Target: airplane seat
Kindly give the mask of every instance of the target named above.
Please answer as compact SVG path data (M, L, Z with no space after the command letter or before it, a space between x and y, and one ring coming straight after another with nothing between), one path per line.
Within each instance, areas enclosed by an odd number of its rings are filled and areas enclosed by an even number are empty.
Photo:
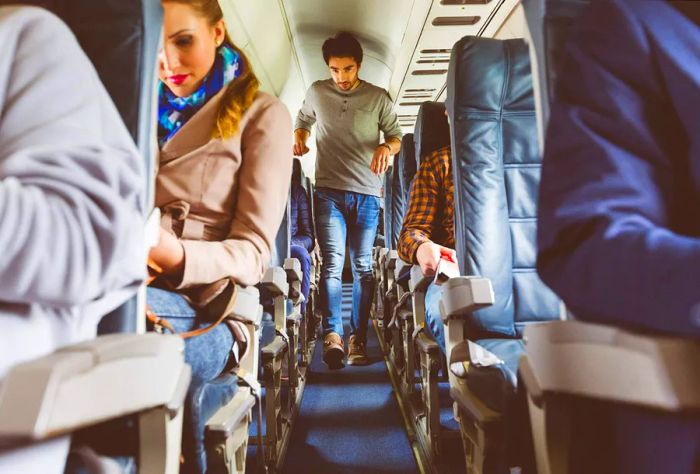
M541 162L536 136L536 124L528 48L524 41L464 37L452 49L447 85L447 108L450 120L452 166L455 189L455 238L459 269L464 277L452 278L445 283L441 311L445 329L451 393L458 410L468 469L498 473L514 463L506 457L509 437L523 428L513 424L517 385L517 361L523 350L522 337L524 327L536 323L560 318L560 301L540 280L535 269L537 204ZM477 294L475 285L484 285L490 289ZM469 298L478 296L484 299L477 305Z
M266 312L272 315L269 321L264 322L262 334L262 374L265 395L264 400L265 417L264 426L256 425L256 435L262 436L264 431L265 441L264 464L274 470L279 462L285 437L289 436L290 427L284 416L297 412L303 381L300 376L299 365L299 334L302 315L299 310L301 292L300 288L301 274L300 265L297 259L289 258L291 237L290 230L290 208L288 204L274 242L269 266L259 286L263 296L261 300ZM283 384L283 370L287 370L287 382ZM256 451L258 462L262 459Z
M450 135L449 127L445 113L445 103L441 102L426 101L421 104L418 112L414 132L416 172L425 156L445 146L449 145Z
M538 473L609 472L683 473L700 472L700 384L696 375L700 359L700 347L696 340L669 337L576 320L570 320L527 328L525 355L520 361L520 376L526 390ZM557 83L557 71L569 33L592 0L523 0L533 62L537 65L534 77L540 138L542 144Z
M306 303L305 311L301 316L301 321L299 331L301 358L300 363L304 366L308 365L311 357L311 341L315 340L315 334L317 331L317 322L315 316L315 304L318 287L316 277L317 269L319 262L319 252L316 245L316 235L313 202L313 188L310 179L305 175L299 158L295 157L293 160L293 180L299 182L304 191L304 196L309 213L311 237L314 248L309 252L310 262L308 273L309 283L309 288L308 301L299 300ZM289 308L290 312L294 308ZM302 279L304 276L302 271ZM301 289L301 281L299 285Z
M321 323L320 317L316 315L316 303L318 300L319 284L322 264L320 252L320 248L316 244L312 257L312 276L311 283L310 300L307 304L307 323L308 327L307 332L310 341L316 340L318 335L317 333ZM314 187L315 187L310 177L306 176L306 180L309 197L309 206L311 221L311 226L315 244L317 241L315 220Z
M415 284L415 279L410 276L421 272L418 265L407 265L399 269L400 275L396 278L400 283L398 287L406 290L405 295L411 295L405 306L405 311L397 311L399 322L398 336L402 339L403 357L402 383L404 391L409 395L414 392L416 385L416 369L419 370L421 400L425 415L422 419L421 429L430 441L430 449L433 456L442 454L443 429L450 430L450 421L441 414L439 371L444 366L442 354L437 343L424 329L426 325L425 308L425 296L427 285ZM425 101L419 106L413 137L413 147L407 148L402 184L406 195L404 213L408 211L413 181L424 159L434 152L450 144L449 127L445 109L445 104L441 102Z
M415 137L415 133L406 133L402 139L401 150L398 156L400 170L399 179L402 191L408 193L410 185L417 171L419 164L419 160L416 154ZM404 203L405 206L409 205L407 200ZM408 199L408 195L406 194L406 199Z
M384 248L391 250L396 246L392 246L393 239L391 238L393 221L392 216L393 212L392 203L394 192L394 183L397 166L396 157L392 166L390 166L384 174L383 193L384 202L383 223L384 237L385 235Z

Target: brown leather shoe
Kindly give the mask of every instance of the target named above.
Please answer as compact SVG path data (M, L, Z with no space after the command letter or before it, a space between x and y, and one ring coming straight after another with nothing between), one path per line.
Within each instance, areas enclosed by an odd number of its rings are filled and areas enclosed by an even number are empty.
M336 333L329 333L324 337L323 360L331 370L342 369L344 366L344 361L345 353L343 339Z
M369 360L367 356L366 349L366 343L358 340L356 336L354 335L350 337L349 342L348 365L362 366L369 364Z

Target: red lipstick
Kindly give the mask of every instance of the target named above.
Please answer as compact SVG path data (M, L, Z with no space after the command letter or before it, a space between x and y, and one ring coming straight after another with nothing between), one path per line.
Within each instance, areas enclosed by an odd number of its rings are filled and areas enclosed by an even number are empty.
M170 82L174 84L175 85L180 85L187 79L188 75L186 74L180 74L176 75L173 75L168 78Z

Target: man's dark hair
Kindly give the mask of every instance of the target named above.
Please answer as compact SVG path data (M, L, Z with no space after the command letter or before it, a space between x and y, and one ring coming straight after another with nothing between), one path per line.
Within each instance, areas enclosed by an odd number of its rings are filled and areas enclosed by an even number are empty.
M353 57L357 63L361 65L363 58L363 51L359 42L352 34L345 32L339 32L335 37L329 38L325 41L322 47L323 56L327 66L331 57Z

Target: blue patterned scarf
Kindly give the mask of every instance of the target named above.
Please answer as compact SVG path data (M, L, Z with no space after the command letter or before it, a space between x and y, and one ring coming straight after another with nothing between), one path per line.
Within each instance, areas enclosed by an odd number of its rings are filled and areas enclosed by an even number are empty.
M195 92L186 97L178 97L161 81L158 87L158 139L161 149L169 139L210 99L229 83L240 75L241 70L239 54L227 43L223 43L218 49L215 61L212 69Z

